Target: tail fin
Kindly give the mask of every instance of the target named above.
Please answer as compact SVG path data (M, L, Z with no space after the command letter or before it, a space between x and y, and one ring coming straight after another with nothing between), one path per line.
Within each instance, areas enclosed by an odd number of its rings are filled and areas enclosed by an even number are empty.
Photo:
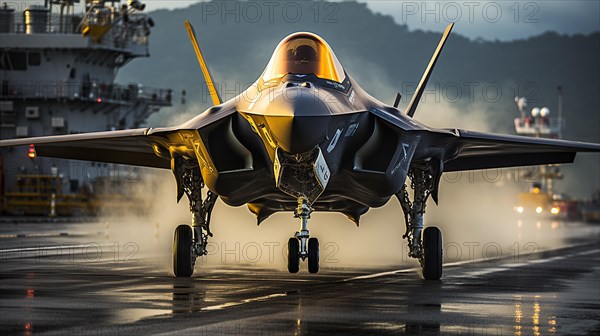
M214 105L220 105L222 102L219 94L215 86L210 72L202 54L196 38L194 29L188 20L185 20L185 24L189 37L194 49L199 63L208 89L212 99Z
M407 108L406 113L408 116L413 117L421 97L425 89L427 83L443 47L455 23L450 23L452 24L448 25L430 61L428 66L425 71L417 88Z

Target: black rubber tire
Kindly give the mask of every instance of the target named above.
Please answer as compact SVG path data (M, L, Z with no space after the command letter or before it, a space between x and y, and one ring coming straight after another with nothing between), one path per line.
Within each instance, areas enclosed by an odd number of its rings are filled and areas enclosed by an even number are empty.
M176 277L189 277L193 274L192 243L192 228L188 225L182 224L177 227L174 234L173 253L173 272Z
M319 246L319 242L317 238L309 238L308 245L308 267L309 273L317 273L319 270L319 259L320 255Z
M423 234L424 260L423 275L426 280L440 280L442 273L442 234L440 229L436 227L428 227L424 229Z
M289 239L288 244L288 271L291 273L297 273L299 270L299 240L295 237L293 237Z

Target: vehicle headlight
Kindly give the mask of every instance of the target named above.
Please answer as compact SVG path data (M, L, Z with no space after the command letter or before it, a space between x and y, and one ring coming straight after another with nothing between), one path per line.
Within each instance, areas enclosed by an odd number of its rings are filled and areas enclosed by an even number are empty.
M540 208L539 205L536 209L536 213L538 214L542 213L543 210L541 206Z

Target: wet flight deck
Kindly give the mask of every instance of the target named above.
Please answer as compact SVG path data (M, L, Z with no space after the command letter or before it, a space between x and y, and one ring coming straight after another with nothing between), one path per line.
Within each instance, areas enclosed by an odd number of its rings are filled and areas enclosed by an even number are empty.
M5 223L0 226L0 330L2 334L46 335L221 334L367 334L372 333L426 335L450 334L533 335L599 334L600 325L600 225L556 222L530 224L561 237L560 243L542 244L535 253L506 254L482 258L467 258L446 263L442 281L424 282L415 263L409 262L394 266L361 267L322 264L320 274L310 274L303 268L297 275L288 274L284 267L252 264L243 259L239 262L215 262L198 266L193 278L175 278L170 275L164 257L146 253L137 245L113 241L107 235L106 224ZM450 258L451 245L445 249Z

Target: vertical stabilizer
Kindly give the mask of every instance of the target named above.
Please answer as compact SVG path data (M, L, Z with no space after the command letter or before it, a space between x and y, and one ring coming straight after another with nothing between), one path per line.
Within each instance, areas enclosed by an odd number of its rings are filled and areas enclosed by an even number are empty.
M185 25L195 52L203 74L208 89L212 99L214 105L220 105L222 102L219 94L216 88L211 74L205 61L200 48L197 41L194 29L190 22L187 20L185 20Z
M428 81L434 68L443 47L447 40L454 25L454 23L450 23L445 30L443 35L428 65L414 94L407 108L406 113L408 116L413 117L421 97L424 91Z

